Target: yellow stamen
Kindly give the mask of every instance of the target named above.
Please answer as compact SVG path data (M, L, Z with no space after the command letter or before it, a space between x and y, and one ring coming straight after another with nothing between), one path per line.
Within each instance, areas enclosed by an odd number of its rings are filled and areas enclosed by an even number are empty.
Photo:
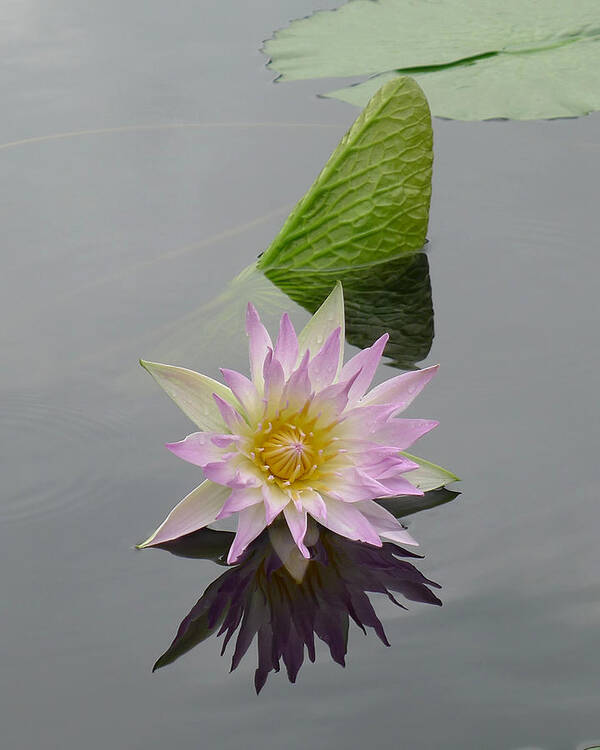
M282 409L280 413L270 415L270 422L266 414L263 421L257 425L250 448L249 456L266 475L266 481L277 483L281 489L293 493L305 488L304 481L311 477L316 480L322 477L327 463L338 454L333 445L331 432L337 421L326 425L318 424L318 417L309 416L308 401L301 410L290 413L290 409Z

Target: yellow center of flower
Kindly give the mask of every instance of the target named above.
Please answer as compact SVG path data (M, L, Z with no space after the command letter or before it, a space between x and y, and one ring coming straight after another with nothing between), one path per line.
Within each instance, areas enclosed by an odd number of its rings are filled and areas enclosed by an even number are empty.
M315 478L323 464L335 456L338 452L335 448L335 438L331 438L330 431L333 424L325 428L315 426L315 419L309 420L304 413L296 414L287 417L281 416L272 421L266 421L258 425L254 437L254 447L250 456L266 475L267 481L275 482L283 488L289 487L295 483L304 483Z
M305 476L315 464L317 456L310 437L295 425L285 425L274 433L263 444L262 458L265 465L268 465L273 476L292 482Z

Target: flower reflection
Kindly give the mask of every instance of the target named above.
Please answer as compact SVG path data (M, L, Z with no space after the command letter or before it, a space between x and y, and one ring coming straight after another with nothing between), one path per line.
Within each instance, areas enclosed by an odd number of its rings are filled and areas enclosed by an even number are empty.
M221 654L231 640L235 640L231 665L233 671L237 666L257 636L258 664L254 679L256 691L260 692L271 671L279 672L282 661L290 681L294 683L307 653L311 662L315 660L315 636L327 644L333 660L344 667L347 650L350 619L364 632L371 628L385 645L389 645L383 626L368 596L368 592L385 594L396 606L405 608L395 595L411 601L442 605L430 588L440 588L438 584L425 578L407 558L420 557L393 543L385 542L379 547L348 539L314 523L310 526L305 540L311 555L309 560L301 555L284 522L276 522L251 543L236 565L232 566L212 583L182 622L170 647L153 666L155 670L170 663L213 634L224 636ZM203 529L179 539L162 543L161 547L179 556L210 558L224 565L234 534ZM421 508L403 509L409 512L445 502L458 494L440 489L430 498L420 498Z

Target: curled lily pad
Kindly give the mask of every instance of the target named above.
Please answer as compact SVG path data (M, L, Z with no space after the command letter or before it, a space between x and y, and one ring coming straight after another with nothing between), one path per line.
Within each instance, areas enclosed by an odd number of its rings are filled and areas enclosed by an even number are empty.
M326 270L370 263L420 249L425 243L429 213L433 156L431 119L427 102L419 86L411 78L397 77L384 85L376 92L331 156L312 186L291 213L275 240L260 257L258 265L263 272L276 268L293 271L297 269Z
M334 91L327 95L362 106L380 85L400 75L412 75L424 90L434 115L465 120L496 118L529 119L578 116L600 109L600 6L596 0L579 0L571 4L558 0L509 0L499 3L494 0L446 0L414 2L410 0L352 0L335 11L320 11L279 31L265 44L264 51L271 59L269 64L283 80L318 77L343 77L372 75L376 77L358 85Z

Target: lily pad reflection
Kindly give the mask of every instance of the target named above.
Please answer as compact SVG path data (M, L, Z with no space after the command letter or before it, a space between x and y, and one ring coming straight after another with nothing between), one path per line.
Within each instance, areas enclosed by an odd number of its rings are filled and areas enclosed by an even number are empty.
M268 279L309 312L314 313L338 280L342 282L345 298L346 338L349 343L364 349L385 332L391 335L384 354L391 359L393 365L403 369L411 369L428 355L434 338L434 317L428 258L425 252L416 252L377 263L323 271L307 269L269 268L264 271Z

